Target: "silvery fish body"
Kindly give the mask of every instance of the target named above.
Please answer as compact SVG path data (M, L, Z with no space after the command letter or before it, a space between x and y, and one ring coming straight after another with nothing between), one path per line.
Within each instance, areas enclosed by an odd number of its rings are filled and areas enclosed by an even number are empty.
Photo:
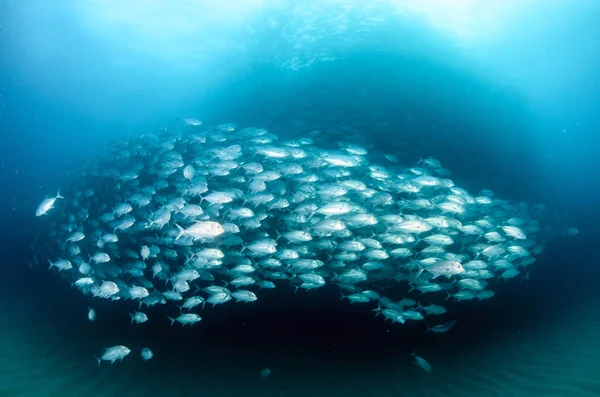
M153 358L153 352L148 348L142 348L140 354L140 355L144 361L147 361Z
M99 359L97 358L98 365L100 366L101 360L110 361L112 365L116 360L121 360L128 355L131 351L130 349L121 345L106 348L104 352Z
M182 324L182 326L189 325L187 324L192 325L200 321L201 321L201 317L196 314L190 313L185 313L187 314L182 314L175 318L168 317L171 322L171 326L173 326L175 322L178 322Z
M176 240L180 239L184 234L198 240L211 239L220 236L224 231L223 226L219 223L211 221L200 221L191 226L184 230L180 225L176 225L179 230L179 234L176 238Z
M88 319L90 322L94 322L96 318L96 311L94 309L90 308L88 310Z
M428 373L432 372L432 368L430 364L424 359L418 356L414 353L411 353L411 355L413 355L415 359L415 364L423 370Z
M148 317L145 313L141 312L133 312L135 313L130 313L131 320L131 324L135 323L140 324L144 323L148 321Z
M51 198L47 198L42 201L38 207L36 211L36 216L40 216L45 214L53 208L56 201L58 198L64 199L64 197L60 195L60 189L59 189L56 196Z

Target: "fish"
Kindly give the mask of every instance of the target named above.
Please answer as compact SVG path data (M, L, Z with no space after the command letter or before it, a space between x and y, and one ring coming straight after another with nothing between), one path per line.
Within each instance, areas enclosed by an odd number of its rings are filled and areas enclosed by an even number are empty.
M60 259L54 262L53 262L48 259L49 265L49 270L53 267L57 268L60 271L71 270L73 267L70 261L64 259Z
M182 314L175 318L168 317L168 318L171 322L171 327L173 326L175 322L178 322L182 324L182 326L189 325L187 324L192 325L200 321L201 321L201 317L196 314L190 313L185 313L187 314Z
M54 197L48 198L48 197L43 200L37 208L36 211L36 217L47 214L54 206L57 199L64 199L64 198L60 193L60 189L59 189L56 196Z
M265 368L260 371L260 375L261 379L265 379L271 374L271 370L267 368Z
M507 235L516 239L521 240L526 240L527 238L525 232L518 227L516 226L505 225L500 227Z
M198 127L202 125L203 123L199 119L192 117L188 117L186 118L181 118L177 120L179 120L183 123L188 126Z
M94 322L96 318L96 311L92 308L88 308L88 319L90 322Z
M415 357L415 364L419 367L424 371L428 373L432 373L432 368L428 361L421 357L417 356L415 352L409 354Z
M112 365L116 360L121 360L130 354L131 350L125 346L119 345L111 347L106 348L102 355L98 358L96 358L99 367L102 360L105 361L110 361Z
M432 327L427 327L427 332L439 333L443 333L448 331L453 328L456 324L458 320L451 320L451 321L441 324L436 325Z
M224 233L225 230L221 224L213 221L200 221L184 230L179 224L174 225L178 228L179 232L175 240L179 240L184 234L198 240L212 239L219 236Z
M442 261L426 267L423 269L432 274L434 279L440 276L444 276L449 277L463 273L465 270L461 263L454 261Z
M423 310L425 310L427 314L432 315L439 315L443 314L447 312L446 308L442 306L433 304L430 304L423 307Z
M230 294L234 298L238 301L245 302L252 302L257 300L257 299L256 295L252 292L247 290L238 290Z
M189 298L180 306L180 311L183 311L183 309L187 309L190 310L200 305L202 305L203 308L205 304L205 299L199 296L193 296Z
M141 349L140 356L142 357L143 361L147 361L153 358L153 353L151 349L145 347Z
M145 313L139 312L133 312L135 313L130 313L131 320L131 324L136 323L136 324L140 324L144 323L148 321L148 317Z
M436 158L424 156L420 161L390 147L383 152L375 145L352 141L359 133L342 127L335 133L320 130L300 136L280 135L266 128L237 126L233 123L206 126L197 118L184 118L172 128L138 133L111 143L102 157L88 156L62 185L66 199L57 204L61 191L38 206L40 216L52 211L52 222L36 222L34 227L40 237L33 247L34 263L46 264L86 299L104 299L103 305L118 300L129 306L134 325L145 321L141 307L162 306L155 315L186 326L203 320L194 312L219 310L213 306L249 304L269 295L271 289L291 288L300 296L326 286L338 291L339 300L370 310L393 327L409 327L414 323L454 311L438 304L446 298L470 302L494 298L494 282L514 282L538 268L531 267L553 238L576 237L576 226L559 221L545 205L510 202L487 190L475 193L454 179ZM448 323L431 327L430 332L444 329Z

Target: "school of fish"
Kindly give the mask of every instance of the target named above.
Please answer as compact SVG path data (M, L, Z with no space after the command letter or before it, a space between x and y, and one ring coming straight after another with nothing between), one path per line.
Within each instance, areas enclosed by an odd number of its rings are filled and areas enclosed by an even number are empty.
M317 147L312 137L284 140L262 128L237 128L233 123L207 127L197 118L180 119L181 128L158 130L112 144L105 158L94 158L81 165L82 173L40 204L35 216L52 217L57 226L50 231L57 246L45 253L51 271L58 272L82 292L98 299L135 302L129 315L132 326L139 326L148 321L164 321L186 327L201 322L205 306L258 301L261 289L291 287L297 291L336 286L344 300L361 305L389 322L404 324L447 313L443 300L472 301L492 298L495 281L528 278L528 270L542 251L550 233L540 225L546 210L544 206L507 202L488 190L473 194L455 184L437 159L427 157L411 167L402 165L399 156L368 152L367 148L353 143L336 142L337 147L326 149ZM131 353L130 348L118 345L109 348L96 360L117 361ZM171 305L173 314L167 318L153 318L144 313L145 306ZM444 333L456 325L454 320L428 328L428 332ZM148 361L154 354L146 347L139 354ZM96 311L91 307L87 317L94 322Z

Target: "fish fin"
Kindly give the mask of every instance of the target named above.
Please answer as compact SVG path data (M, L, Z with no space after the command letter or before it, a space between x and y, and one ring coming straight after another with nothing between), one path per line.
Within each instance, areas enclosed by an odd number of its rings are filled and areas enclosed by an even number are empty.
M97 361L98 365L98 368L100 368L101 364L101 359L96 357L93 358Z
M418 273L417 272L417 276L416 274L413 279L417 279L423 272L425 269L424 267L420 266L419 267L420 269Z
M371 310L375 312L376 312L375 317L377 317L381 311L381 304L382 303L378 302L378 308Z
M134 322L134 315L131 313L129 313L129 314L131 318L131 324L135 323Z
M171 325L170 326L172 327L174 325L175 319L174 319L170 317L166 317L171 321Z
M49 265L50 263L49 270L55 265L50 261L52 260L48 259Z
M63 199L64 199L64 197L60 195L60 189L58 189L57 195L55 199L60 199L58 198Z
M178 229L179 230L179 234L177 236L175 240L177 240L182 237L185 233L185 231L180 225L176 224L175 225Z

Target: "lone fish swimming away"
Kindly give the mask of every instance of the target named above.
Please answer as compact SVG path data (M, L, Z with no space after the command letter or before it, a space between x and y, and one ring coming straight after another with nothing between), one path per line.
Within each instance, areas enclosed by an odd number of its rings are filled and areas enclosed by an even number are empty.
M47 198L43 200L41 204L38 207L36 211L36 216L40 216L46 214L49 210L53 208L56 200L60 198L64 200L64 197L60 195L60 189L59 189L56 196L51 198Z
M417 356L415 352L413 352L409 354L415 357L415 364L428 373L432 372L432 368L430 364L424 359L418 356Z

